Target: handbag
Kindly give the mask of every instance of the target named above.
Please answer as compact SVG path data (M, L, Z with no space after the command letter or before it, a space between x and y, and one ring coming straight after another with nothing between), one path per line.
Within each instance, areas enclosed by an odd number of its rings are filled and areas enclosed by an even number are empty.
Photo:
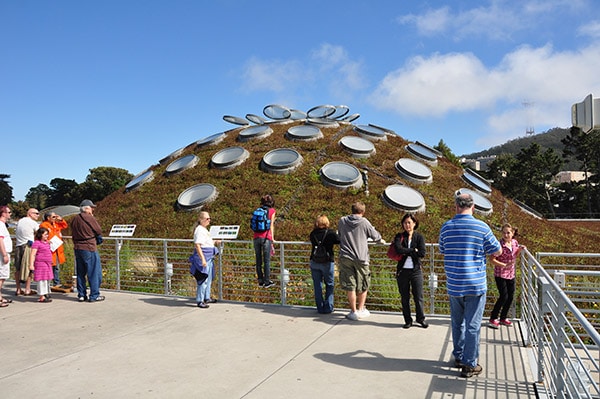
M400 261L404 259L406 255L399 254L397 253L395 245L396 239L393 239L388 249L387 254L388 258L389 258L396 261ZM400 243L402 242L403 238L404 237L400 236Z

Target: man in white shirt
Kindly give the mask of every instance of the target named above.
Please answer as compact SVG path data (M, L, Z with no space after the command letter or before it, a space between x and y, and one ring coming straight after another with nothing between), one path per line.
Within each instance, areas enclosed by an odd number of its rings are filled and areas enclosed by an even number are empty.
M27 213L27 216L20 219L17 224L15 232L16 240L15 263L15 271L16 295L33 295L37 294L36 292L31 290L31 276L29 276L24 280L21 279L21 266L23 257L26 251L26 247L31 247L34 240L35 232L39 229L39 224L37 221L40 215L38 210L34 208L30 208ZM21 288L21 283L25 282L25 292ZM26 262L28 265L28 258Z

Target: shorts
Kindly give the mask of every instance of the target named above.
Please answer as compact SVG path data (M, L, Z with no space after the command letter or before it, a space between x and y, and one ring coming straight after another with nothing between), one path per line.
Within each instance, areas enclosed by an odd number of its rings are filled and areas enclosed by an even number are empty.
M23 256L27 245L23 245L17 246L15 251L14 258L14 263L15 271L18 272L21 270L21 265Z
M341 287L346 291L355 291L359 293L367 291L370 285L370 270L369 265L362 262L340 257L339 262L339 279Z
M9 278L9 272L10 266L9 268L10 262L10 261L6 264L2 263L2 260L0 260L0 280L5 280Z

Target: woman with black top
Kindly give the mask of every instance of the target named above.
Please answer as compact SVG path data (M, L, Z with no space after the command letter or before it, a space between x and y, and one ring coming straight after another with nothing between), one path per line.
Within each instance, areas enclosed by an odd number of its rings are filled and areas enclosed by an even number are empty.
M318 313L326 314L333 312L334 306L334 258L333 245L340 243L338 234L333 230L329 229L330 221L326 215L321 215L316 218L314 230L310 233L310 240L312 245L312 249L310 259L310 265L315 295L315 301ZM314 258L315 251L319 245L324 246L330 258L325 262L317 262ZM323 296L322 283L325 283L325 293Z
M403 328L407 329L411 327L413 323L410 308L410 294L412 288L412 293L415 304L416 316L416 322L420 324L423 328L427 328L428 324L425 320L423 301L423 277L422 273L421 260L425 255L425 239L421 234L415 231L418 227L419 223L415 216L411 214L405 214L401 222L404 231L397 234L394 238L393 244L398 254L405 255L397 264L396 278L401 298L402 310L405 323Z

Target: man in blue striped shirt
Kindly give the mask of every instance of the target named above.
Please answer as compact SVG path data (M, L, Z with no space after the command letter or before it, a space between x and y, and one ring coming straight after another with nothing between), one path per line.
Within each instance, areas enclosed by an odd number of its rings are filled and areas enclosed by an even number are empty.
M451 322L452 327L453 353L456 367L461 367L461 376L468 378L481 373L483 369L477 362L479 353L480 330L486 299L487 284L486 269L486 255L500 255L502 251L500 244L487 224L473 217L474 203L472 195L465 193L455 196L456 215L442 226L439 238L439 250L444 256L444 265L447 281L447 289L450 300Z

